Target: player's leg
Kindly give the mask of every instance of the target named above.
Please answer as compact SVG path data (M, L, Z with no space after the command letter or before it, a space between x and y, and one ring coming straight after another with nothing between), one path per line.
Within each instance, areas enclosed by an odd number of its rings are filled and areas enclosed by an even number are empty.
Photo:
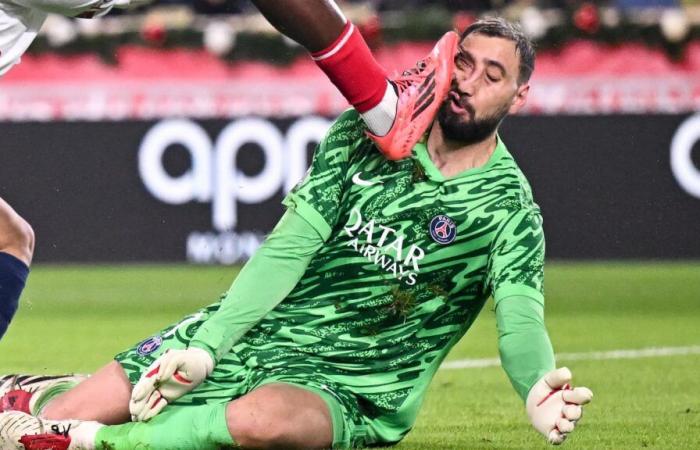
M75 419L96 421L105 424L120 424L130 421L129 402L132 386L128 379L122 366L116 361L112 361L94 374L69 390L61 392L47 392L42 396L41 403L31 412L45 419Z
M174 406L147 422L138 422L101 428L96 434L95 441L113 450L140 448L148 448L152 450L199 449L212 449L234 445L246 448L321 449L332 447L334 435L330 409L326 401L317 394L302 388L286 384L267 384L227 404L217 404L198 406Z
M0 412L9 411L19 411L31 414L41 410L46 400L72 388L88 377L87 376L70 374L66 375L55 375L43 376L14 374L10 375L0 376Z
M35 238L33 230L27 221L17 214L7 202L0 198L0 338L2 337L17 309L20 295L25 285L33 255Z
M313 59L348 101L361 115L371 132L370 136L389 159L399 159L409 156L413 148L431 124L439 106L449 90L452 77L452 64L457 42L456 34L450 33L440 41L431 55L421 62L420 69L412 72L410 76L403 76L391 83L382 67L377 63L358 29L346 19L333 0L252 0L267 20L281 32L304 46L311 54Z
M370 129L377 134L386 134L391 126L396 107L397 96L384 70L376 61L366 43L355 26L347 20L333 0L289 0L282 3L277 0L251 0L270 23L282 33L299 43L311 53L313 59L345 97L365 119Z
M18 375L8 375L0 379L0 412L17 411L50 419L68 419L94 420L108 424L124 423L129 420L128 404L132 387L118 362L112 362L89 377L82 375L40 376Z
M35 238L33 230L29 223L25 220L6 202L0 197L0 252L11 255L28 267L31 263L34 250Z
M238 444L245 448L297 448L301 449L330 448L334 438L334 426L329 405L321 396L303 388L287 384L274 383L259 387L248 394L230 403L227 408L227 424L231 435Z
M316 449L330 448L334 441L334 425L328 401L310 390L287 384L267 384L231 402L207 405L172 407L147 422L137 422L111 426L100 426L94 422L82 422L73 420L57 421L35 418L14 412L0 415L0 436L5 444L23 440L26 449L32 450L53 439L57 448L66 448L68 442L73 441L73 448L124 450L138 448L148 448L152 450L203 449L214 449L234 445L246 448ZM60 434L66 429L66 437Z
M142 341L138 344L115 356L115 360L102 368L89 378L70 390L53 396L45 394L41 409L37 408L31 411L45 419L76 419L97 421L106 424L118 424L130 421L129 402L133 386L152 362L169 349L185 349L195 330L220 306L216 303L186 317L179 322ZM224 360L217 367L220 372L229 366Z
M310 52L318 52L329 46L340 34L345 26L347 21L335 2L331 0L287 0L282 4L277 0L251 0L256 7L271 24L280 32L302 45Z

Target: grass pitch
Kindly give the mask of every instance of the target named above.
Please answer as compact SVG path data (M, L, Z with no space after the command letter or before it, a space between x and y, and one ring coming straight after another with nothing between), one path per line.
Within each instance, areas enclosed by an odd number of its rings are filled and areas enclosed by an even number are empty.
M238 271L230 268L178 266L74 267L41 266L34 268L17 317L0 345L0 373L39 373L90 372L109 361L113 355L195 309L213 301L226 289ZM700 345L700 263L550 263L546 275L547 324L556 351L567 353ZM596 396L564 448L575 449L628 449L641 448L700 449L700 354L628 359L564 361L574 374L576 383L590 387ZM440 370L434 380L415 428L398 448L403 450L444 449L499 449L550 448L529 426L522 405L499 367ZM495 318L490 301L470 331L451 353L449 360L472 358L492 358L497 356Z

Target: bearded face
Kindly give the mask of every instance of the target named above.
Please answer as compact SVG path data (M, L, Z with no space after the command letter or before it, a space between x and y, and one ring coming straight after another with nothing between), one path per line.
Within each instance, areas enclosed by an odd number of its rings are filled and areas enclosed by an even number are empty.
M446 100L442 104L437 115L444 139L464 146L483 142L494 134L506 114L518 112L524 106L529 88L527 84L521 84L518 79L520 58L514 41L505 38L488 36L476 33L464 37L455 56L454 74L452 84Z
M500 105L495 111L479 114L469 102L467 96L461 94L454 83L452 89L439 109L437 117L445 139L467 145L480 142L492 135L507 114L511 103Z

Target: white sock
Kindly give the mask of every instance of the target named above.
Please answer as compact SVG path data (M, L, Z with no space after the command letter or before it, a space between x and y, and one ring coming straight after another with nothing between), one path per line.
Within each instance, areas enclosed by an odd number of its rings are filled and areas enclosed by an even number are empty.
M395 118L398 99L397 95L391 83L387 80L387 85L385 93L381 101L373 108L361 114L361 116L371 132L378 136L383 136L387 134L391 128Z
M95 440L98 430L104 426L103 424L93 421L66 421L72 423L69 433L71 440L68 450L95 450Z

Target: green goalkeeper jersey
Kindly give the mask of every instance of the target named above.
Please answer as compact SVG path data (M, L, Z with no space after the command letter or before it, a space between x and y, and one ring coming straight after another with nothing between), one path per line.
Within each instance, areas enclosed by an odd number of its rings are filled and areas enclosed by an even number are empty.
M350 390L359 400L364 413L386 441L398 441L413 426L429 382L449 350L466 332L491 294L497 300L516 294L543 302L544 241L541 216L528 183L500 139L489 161L483 166L446 179L432 163L424 144L417 145L412 158L395 162L387 161L364 134L365 128L357 113L350 109L337 120L319 146L306 178L283 201L310 223L326 241L292 292L234 345L233 350L243 364L271 371L279 370L319 374Z

